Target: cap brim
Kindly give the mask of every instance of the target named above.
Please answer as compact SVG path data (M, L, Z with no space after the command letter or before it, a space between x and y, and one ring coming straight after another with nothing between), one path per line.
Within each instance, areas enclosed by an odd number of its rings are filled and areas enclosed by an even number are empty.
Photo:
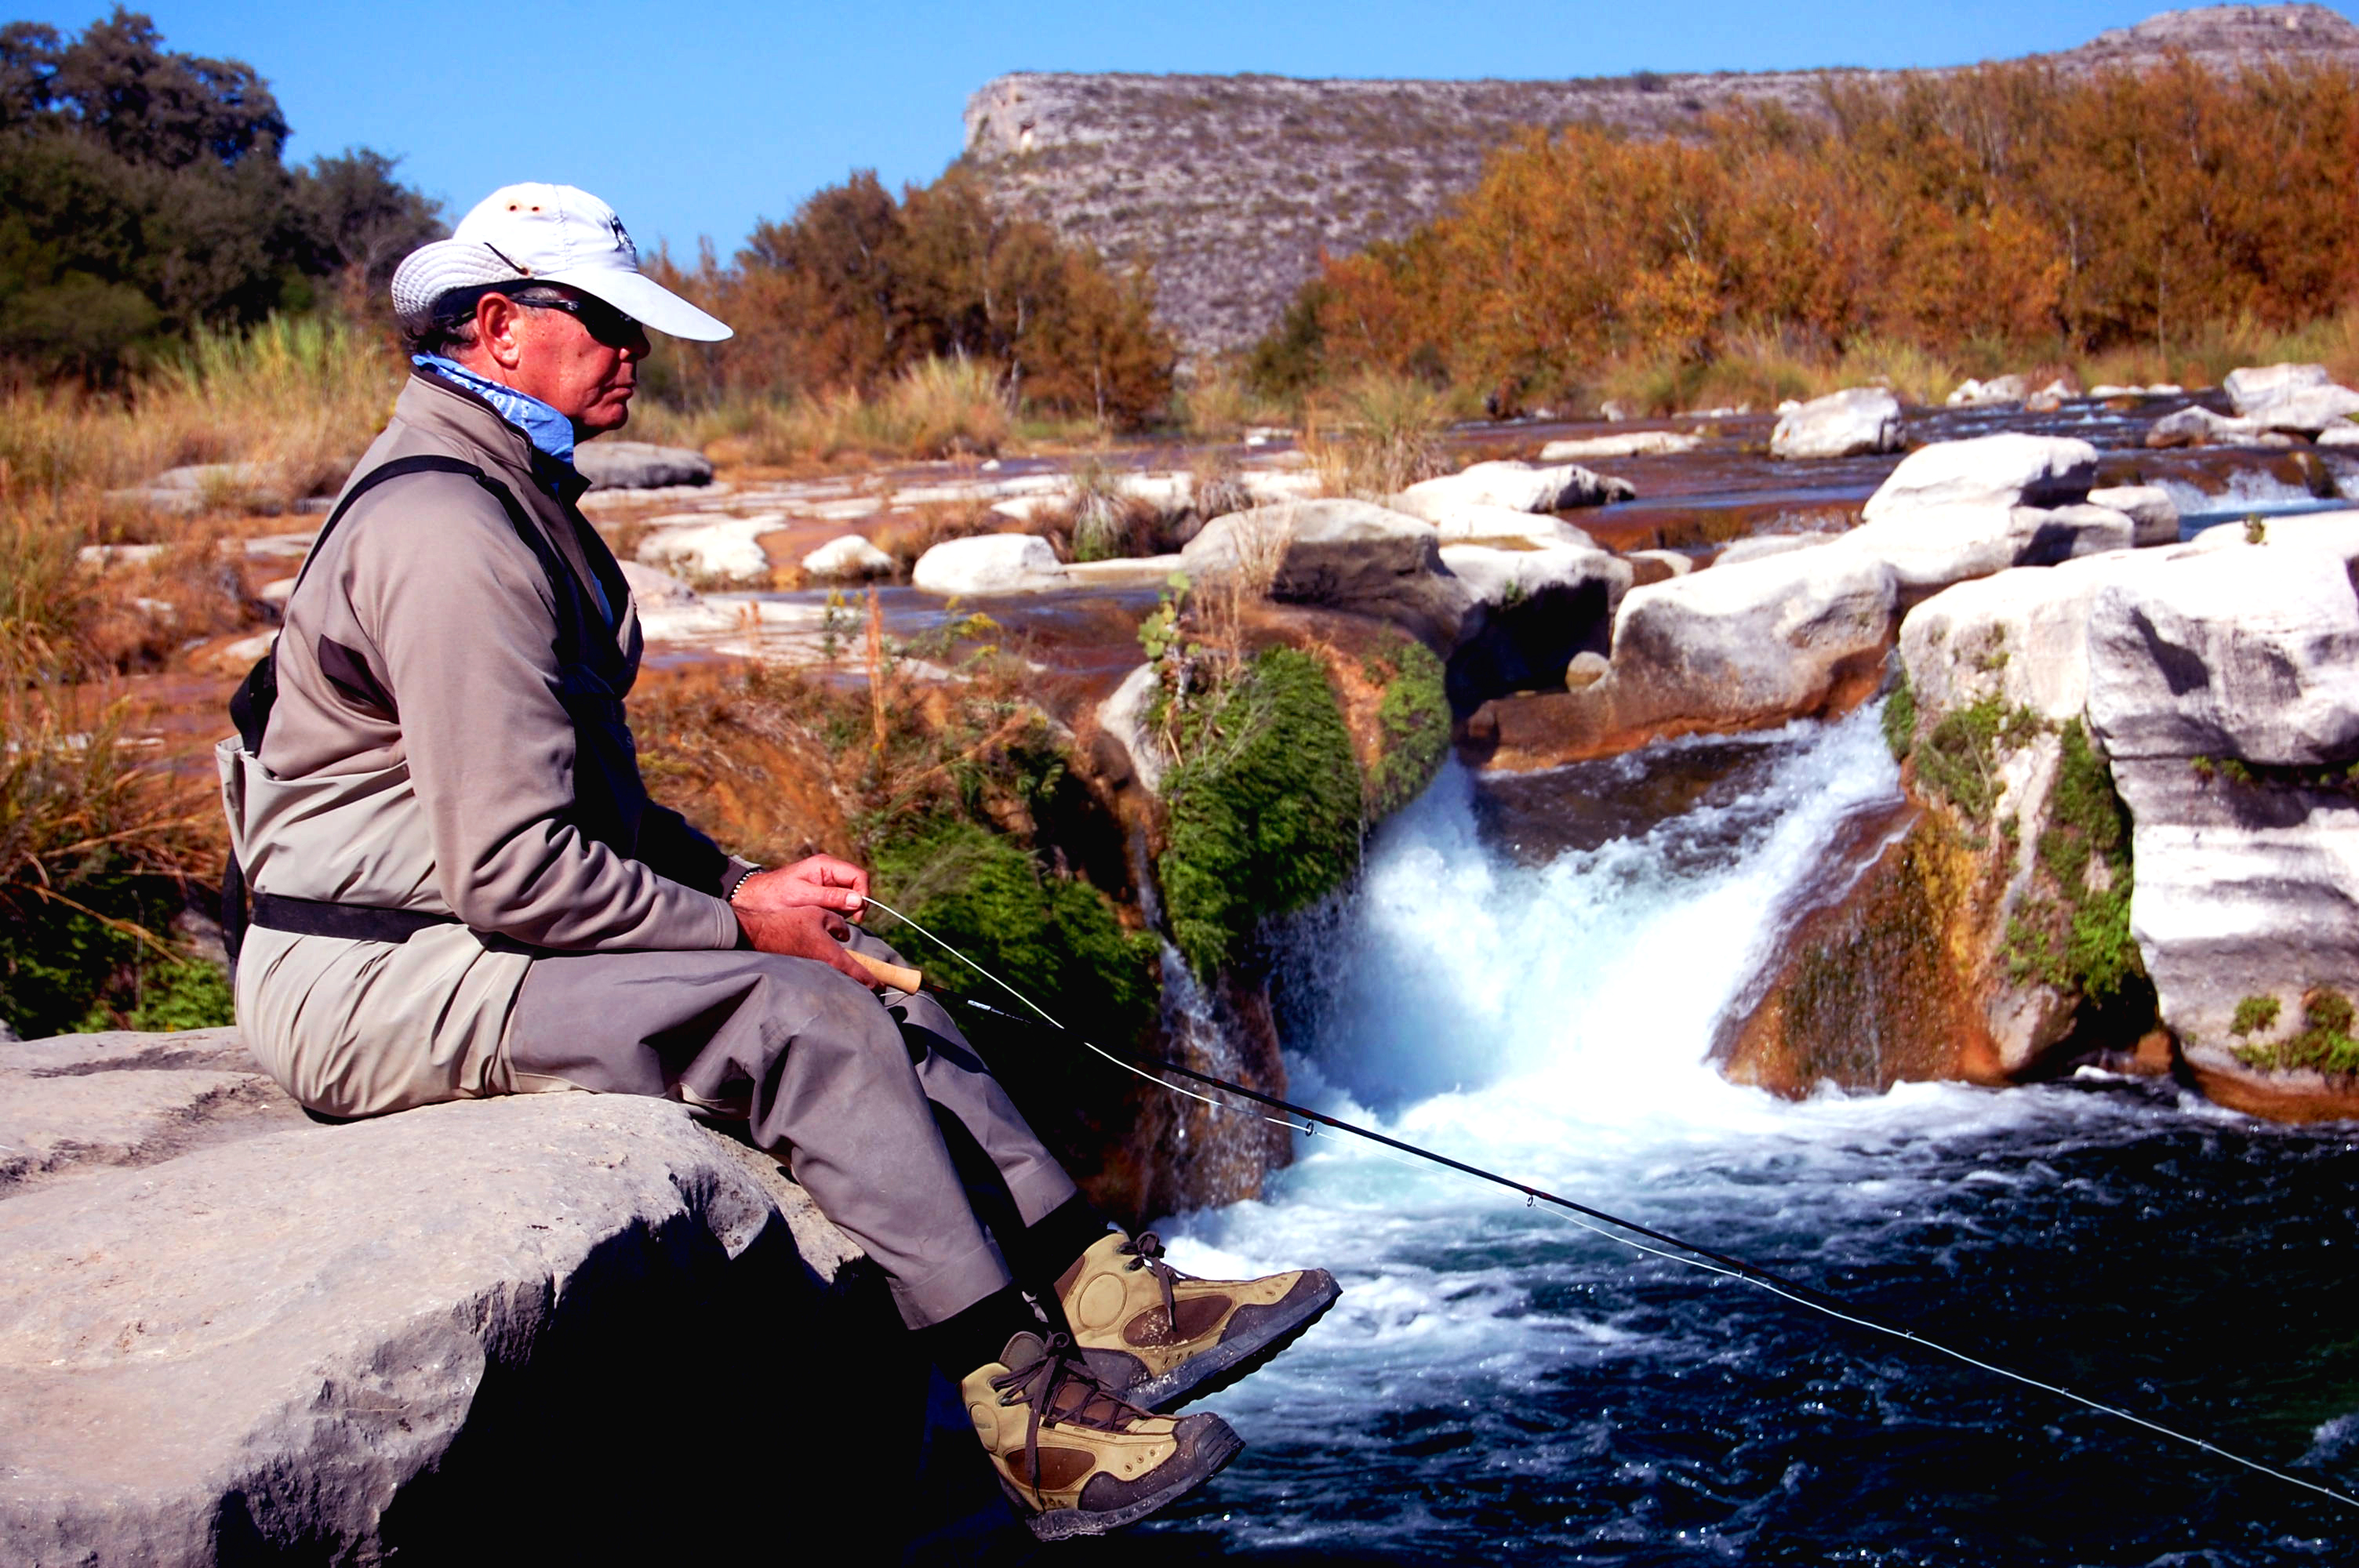
M538 275L533 281L563 284L604 301L651 329L677 338L698 341L719 341L734 337L734 329L637 271L615 267L571 267Z

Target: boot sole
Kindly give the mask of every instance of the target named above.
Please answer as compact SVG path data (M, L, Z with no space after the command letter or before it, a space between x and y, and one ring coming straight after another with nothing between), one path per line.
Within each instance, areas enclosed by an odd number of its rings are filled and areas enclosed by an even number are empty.
M1340 1298L1341 1289L1331 1280L1327 1290L1302 1315L1259 1338L1228 1341L1188 1360L1158 1378L1147 1379L1122 1390L1122 1398L1157 1413L1166 1413L1193 1400L1218 1393L1261 1368L1289 1346L1321 1319Z
M1037 1539L1047 1541L1097 1535L1135 1523L1193 1491L1224 1468L1244 1448L1243 1441L1223 1422L1217 1436L1209 1440L1201 1451L1210 1462L1162 1489L1116 1509L1094 1511L1078 1509L1062 1509L1033 1513L1020 1488L1002 1476L999 1483L1020 1518L1024 1519Z

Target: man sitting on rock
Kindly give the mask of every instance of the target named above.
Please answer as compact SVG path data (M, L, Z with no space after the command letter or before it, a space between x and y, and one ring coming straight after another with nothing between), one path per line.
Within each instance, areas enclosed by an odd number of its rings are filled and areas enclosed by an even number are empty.
M531 183L502 189L399 267L391 292L416 363L386 428L354 469L288 601L282 634L236 704L240 735L220 747L225 804L254 909L234 979L239 1020L264 1065L307 1108L343 1119L464 1098L571 1089L664 1096L743 1121L883 1269L902 1317L962 1394L1006 1493L1042 1538L1096 1532L1141 1518L1207 1480L1240 1446L1217 1415L1153 1415L1239 1377L1306 1328L1338 1295L1323 1270L1212 1282L1171 1271L1151 1236L1130 1238L1093 1211L934 1000L879 987L863 962L891 951L851 925L864 908L866 872L826 855L768 871L732 858L645 793L623 707L642 652L633 598L616 561L577 508L576 442L623 427L650 328L693 341L724 340L731 329L644 276L616 214L579 189ZM944 1141L948 1126L986 1155L1019 1221L986 1234Z

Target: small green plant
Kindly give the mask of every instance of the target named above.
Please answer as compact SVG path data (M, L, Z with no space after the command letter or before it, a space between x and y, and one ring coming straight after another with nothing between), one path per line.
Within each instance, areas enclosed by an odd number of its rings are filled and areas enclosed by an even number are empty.
M2252 786L2256 781L2256 776L2250 766L2241 759L2224 758L2218 762L2219 773L2229 783L2241 786Z
M2190 759L2190 767L2196 776L2208 784L2214 778L2217 769L2214 760L2207 755L2199 755Z
M1137 633L1141 647L1149 662L1160 664L1180 640L1180 620L1191 582L1185 573L1175 571L1168 577L1155 609L1143 619Z
M1905 761L1913 746L1918 709L1912 688L1905 672L1886 702L1881 717L1882 733L1896 762Z
M2045 721L2026 706L2009 710L1995 694L1967 707L1952 710L1936 723L1917 749L1918 778L1922 784L1951 803L1970 824L1987 820L1998 798L1997 753L2000 746L2017 747L2046 730Z
M2245 541L2249 545L2260 545L2266 543L2267 524L2264 519L2256 515L2247 517L2243 524Z
M2341 991L2323 987L2311 989L2303 996L2303 1028L2296 1033L2280 1041L2240 1046L2234 1053L2244 1065L2266 1071L2313 1070L2331 1076L2346 1077L2359 1073L2359 1038L2354 1038L2354 1014L2359 1014L2351 999ZM2244 1017L2241 1003L2238 1017Z
M2240 1000L2231 1024L2231 1033L2242 1038L2273 1029L2280 1016L2281 1005L2277 997L2267 995L2250 995Z

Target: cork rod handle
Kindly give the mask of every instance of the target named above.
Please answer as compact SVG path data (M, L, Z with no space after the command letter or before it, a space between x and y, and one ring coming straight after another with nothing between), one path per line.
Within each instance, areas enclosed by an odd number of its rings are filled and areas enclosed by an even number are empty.
M897 966L859 951L848 949L852 957L870 972L877 982L886 987L913 994L919 992L923 983L923 974L918 969Z

